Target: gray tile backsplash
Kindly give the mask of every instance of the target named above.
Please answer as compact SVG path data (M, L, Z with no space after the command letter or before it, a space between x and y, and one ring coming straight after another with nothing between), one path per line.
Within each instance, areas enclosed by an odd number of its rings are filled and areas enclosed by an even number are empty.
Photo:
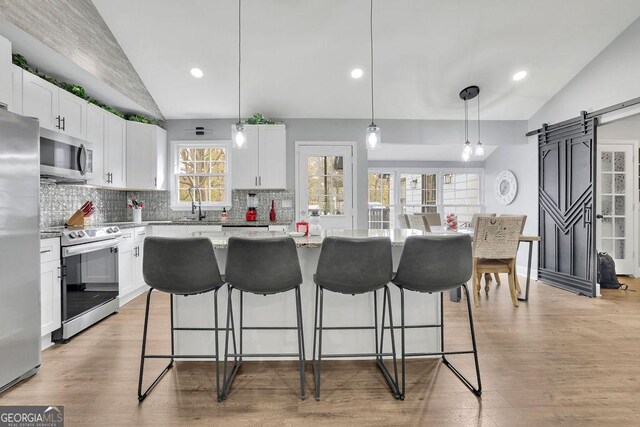
M142 212L142 221L167 220L177 220L184 217L192 217L190 211L172 211L170 207L170 193L166 191L136 191L132 192L78 185L54 185L41 183L40 190L41 216L40 221L41 227L47 227L63 225L68 217L72 215L86 200L92 200L96 209L91 222L98 223L132 221L132 211L126 207L128 198L134 198L145 203L145 207ZM295 220L294 191L255 190L258 207L258 219L268 219L271 205L271 199L275 201L276 210L278 220ZM234 219L243 219L246 211L246 201L248 190L232 190L232 202L233 206L229 211L229 218ZM207 220L219 220L221 211L207 211ZM283 201L288 201L291 207L283 208Z

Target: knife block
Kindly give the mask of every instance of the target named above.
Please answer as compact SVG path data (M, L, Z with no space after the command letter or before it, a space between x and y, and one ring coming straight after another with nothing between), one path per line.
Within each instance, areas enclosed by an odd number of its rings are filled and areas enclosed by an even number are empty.
M66 221L65 225L69 227L83 227L91 225L91 217L84 217L83 212L79 209Z

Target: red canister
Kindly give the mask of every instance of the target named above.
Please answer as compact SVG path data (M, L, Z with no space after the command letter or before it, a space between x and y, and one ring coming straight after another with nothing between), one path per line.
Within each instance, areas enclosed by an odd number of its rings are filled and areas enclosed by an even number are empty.
M309 233L309 223L305 221L301 221L296 223L296 231L298 232L302 232L304 233L304 237L307 237Z

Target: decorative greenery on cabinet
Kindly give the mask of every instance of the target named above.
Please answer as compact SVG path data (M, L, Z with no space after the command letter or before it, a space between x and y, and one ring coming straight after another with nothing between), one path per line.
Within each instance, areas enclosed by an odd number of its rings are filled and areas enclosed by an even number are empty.
M36 68L34 69L29 66L28 62L24 56L20 54L14 53L12 56L12 62L17 66L75 95L86 100L88 102L98 106L111 113L121 118L131 121L149 124L157 124L157 120L136 114L127 115L113 107L103 103L96 99L89 96L85 93L85 88L79 85L58 80L41 72Z
M282 122L277 122L266 118L263 114L259 113L256 113L256 114L248 118L247 119L245 123L249 125L267 125L282 124Z

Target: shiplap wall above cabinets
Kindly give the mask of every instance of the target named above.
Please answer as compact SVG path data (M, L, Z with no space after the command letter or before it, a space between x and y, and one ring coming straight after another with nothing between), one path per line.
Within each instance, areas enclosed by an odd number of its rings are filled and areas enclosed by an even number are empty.
M58 87L43 79L11 63L11 43L0 36L0 106L6 106L8 110L18 114L38 118L41 127L86 141L93 150L93 176L87 183L94 185L122 189L151 190L166 190L167 134L165 130L155 125L127 121Z
M234 150L232 161L232 184L234 189L286 189L286 130L285 125L245 125L247 141L247 148Z

